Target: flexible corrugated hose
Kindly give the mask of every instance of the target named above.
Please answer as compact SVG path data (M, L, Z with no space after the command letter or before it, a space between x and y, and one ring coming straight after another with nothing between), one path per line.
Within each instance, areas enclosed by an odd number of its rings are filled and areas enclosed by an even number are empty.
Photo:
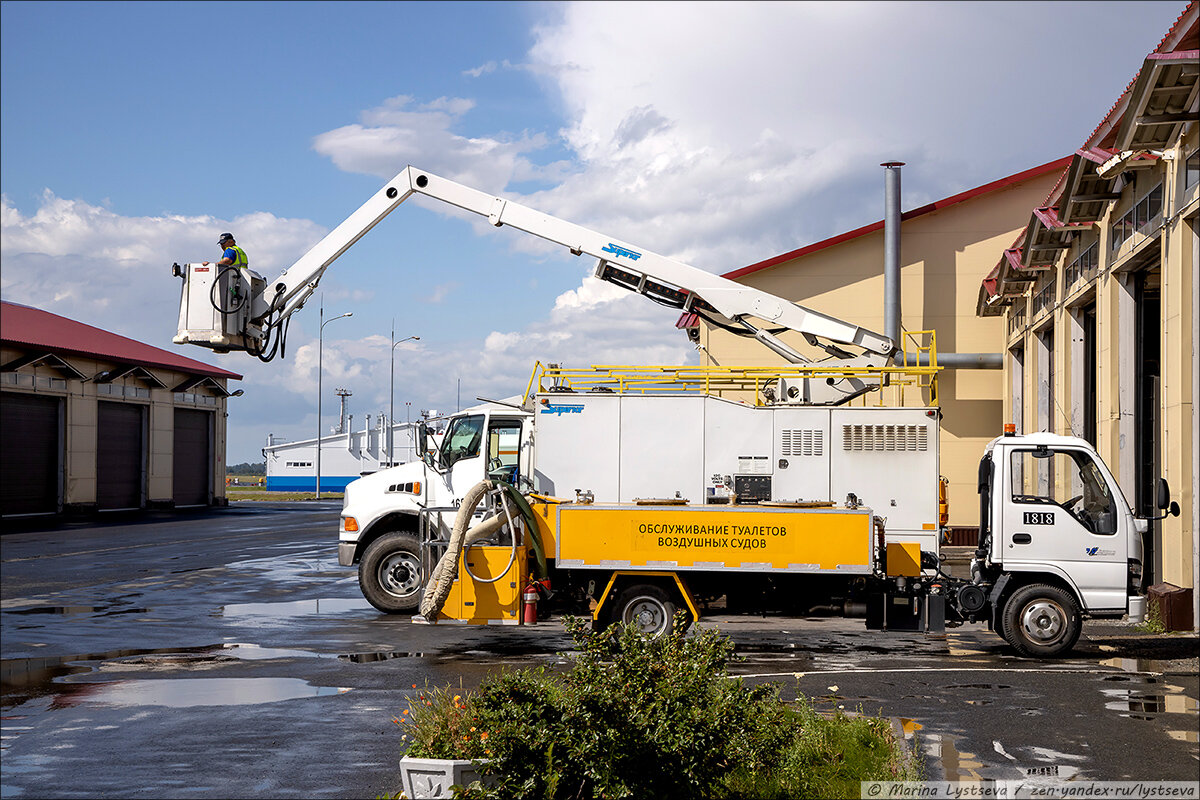
M509 484L497 481L485 480L473 486L465 495L455 518L447 549L434 568L426 585L419 611L428 621L433 621L444 605L457 574L462 551L474 543L490 536L509 523L505 514L498 514L483 521L471 529L467 529L476 507L489 491L500 489L515 503L523 518L535 553L535 572L545 573L545 558L531 508L523 497Z

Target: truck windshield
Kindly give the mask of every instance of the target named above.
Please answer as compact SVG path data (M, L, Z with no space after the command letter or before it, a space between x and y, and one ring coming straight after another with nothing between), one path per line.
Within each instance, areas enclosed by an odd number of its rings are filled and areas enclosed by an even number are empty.
M445 435L442 450L442 461L448 467L460 460L474 457L478 455L481 442L485 419L484 415L473 415L453 419Z
M1115 503L1103 476L1091 457L1080 451L1056 451L1040 448L1035 450L1020 450L1012 452L1011 469L1012 501L1019 503L1054 504L1067 510L1091 532L1099 534L1115 533Z

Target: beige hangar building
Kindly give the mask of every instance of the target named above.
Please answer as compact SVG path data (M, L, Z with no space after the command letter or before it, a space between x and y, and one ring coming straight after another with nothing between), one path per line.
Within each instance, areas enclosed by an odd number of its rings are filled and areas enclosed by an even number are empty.
M1047 194L1028 208L1024 228L1002 253L978 291L978 316L1002 321L1004 418L1023 430L1046 430L1085 437L1097 447L1137 512L1153 515L1156 478L1165 477L1183 513L1155 524L1147 540L1146 569L1149 584L1164 582L1191 592L1192 625L1200 618L1195 587L1197 572L1197 484L1200 425L1197 421L1197 307L1200 303L1200 144L1198 6L1192 2L1149 56L1136 76L1070 160L1069 168Z

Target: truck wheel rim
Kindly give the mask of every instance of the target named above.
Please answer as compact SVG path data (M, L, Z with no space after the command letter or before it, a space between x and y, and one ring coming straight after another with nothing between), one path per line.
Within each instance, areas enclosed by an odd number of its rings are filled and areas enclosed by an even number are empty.
M665 609L660 603L649 597L639 597L627 606L625 620L634 624L641 633L648 635L656 635L664 629L667 621Z
M1028 639L1041 644L1049 644L1060 638L1067 626L1066 614L1063 608L1058 604L1046 599L1040 599L1027 605L1022 612L1021 621L1022 629Z
M419 562L411 553L399 552L390 555L381 562L378 572L380 585L389 593L401 597L410 595L417 590L419 583Z

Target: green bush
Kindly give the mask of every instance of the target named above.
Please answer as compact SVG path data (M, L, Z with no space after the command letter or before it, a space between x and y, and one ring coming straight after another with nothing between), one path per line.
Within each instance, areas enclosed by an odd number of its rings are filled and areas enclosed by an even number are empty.
M543 668L501 672L484 680L477 691L465 696L443 688L417 694L398 721L406 730L407 755L426 758L467 758L482 762L484 771L500 779L494 790L471 786L466 795L505 797L769 797L838 796L862 780L895 780L903 771L889 725L879 719L821 718L804 702L795 708L781 700L775 685L746 686L726 673L735 648L729 639L710 629L685 637L681 624L661 639L649 640L630 627L616 626L594 633L576 618L565 620L578 651L570 668L558 676Z

